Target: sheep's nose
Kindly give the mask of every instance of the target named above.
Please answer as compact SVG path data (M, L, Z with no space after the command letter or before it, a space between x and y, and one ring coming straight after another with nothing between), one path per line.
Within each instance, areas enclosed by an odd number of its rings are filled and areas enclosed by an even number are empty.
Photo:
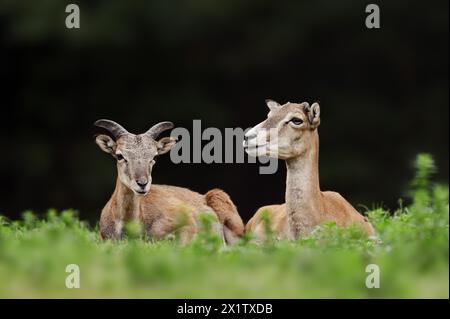
M143 189L145 188L148 183L148 180L144 178L141 178L136 180L137 185Z

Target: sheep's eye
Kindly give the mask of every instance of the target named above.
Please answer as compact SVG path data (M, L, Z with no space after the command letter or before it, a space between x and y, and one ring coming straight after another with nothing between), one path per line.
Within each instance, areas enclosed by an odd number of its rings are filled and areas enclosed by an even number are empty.
M299 118L293 117L295 118L293 118L289 121L291 122L295 125L301 125L303 122L303 120Z
M116 154L117 160L120 161L124 160L124 158L122 154Z

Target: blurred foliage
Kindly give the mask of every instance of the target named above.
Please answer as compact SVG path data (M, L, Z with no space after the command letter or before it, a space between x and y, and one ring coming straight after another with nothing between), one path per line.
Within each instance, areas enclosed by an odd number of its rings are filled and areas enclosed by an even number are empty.
M320 101L322 109L321 142L321 177L323 189L338 190L355 205L373 203L395 208L396 199L407 186L409 165L415 154L423 151L435 154L440 169L437 179L448 184L448 1L440 0L425 4L411 1L378 1L381 11L381 30L369 30L364 27L366 1L225 0L219 1L75 1L81 7L81 27L78 31L65 29L65 6L72 1L48 0L42 1L2 0L0 4L0 74L5 81L2 86L2 119L0 142L6 155L0 157L1 192L0 213L16 218L25 209L43 211L50 206L60 209L76 206L83 218L95 221L114 186L115 170L114 163L94 146L92 123L99 118L112 118L133 132L143 131L159 120L169 120L190 130L193 119L203 119L203 127L250 127L263 120L266 114L264 99L271 98L280 101ZM260 205L284 202L284 163L280 162L280 173L261 177L255 164L173 165L166 156L159 161L154 173L154 182L186 186L203 193L214 187L222 187L229 193L247 220Z
M218 245L217 238L210 234L209 227L211 220L203 218L204 231L193 243L181 248L175 240L157 242L139 239L140 228L135 225L129 228L134 235L118 242L101 241L97 229L93 230L78 219L74 210L58 213L51 209L44 219L39 218L27 211L21 220L12 221L0 216L0 297L22 297L89 298L93 297L184 298L213 298L217 297L278 298L284 297L335 298L449 298L449 186L431 184L430 179L432 159L427 155L421 155L417 161L418 168L412 195L415 200L411 205L403 207L392 214L380 208L370 211L369 217L377 232L377 237L368 239L357 229L344 229L328 224L318 227L311 236L294 242L271 242L258 247L247 240L230 247ZM67 264L76 264L80 266L81 289L65 289L66 268ZM377 264L380 268L380 289L367 289L365 285L367 264Z

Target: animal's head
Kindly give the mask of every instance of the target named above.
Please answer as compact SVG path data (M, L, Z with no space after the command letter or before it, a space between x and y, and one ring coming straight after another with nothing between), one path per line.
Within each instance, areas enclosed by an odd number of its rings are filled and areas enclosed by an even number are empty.
M320 123L320 107L318 103L314 103L311 107L307 102L299 103L287 103L283 105L271 100L266 100L266 103L270 110L267 116L267 119L254 127L245 134L244 143L244 148L249 155L256 156L268 156L285 160L300 156L316 141L317 129Z
M176 138L170 137L166 137L156 140L162 132L173 128L173 123L169 122L162 122L155 125L146 132L142 134L137 135L130 133L117 123L109 120L102 119L95 122L94 125L105 129L109 131L113 138L107 135L100 135L96 136L96 142L100 149L107 153L111 154L117 161L118 178L122 183L138 195L144 195L149 192L152 180L151 174L157 156L168 152L177 142Z

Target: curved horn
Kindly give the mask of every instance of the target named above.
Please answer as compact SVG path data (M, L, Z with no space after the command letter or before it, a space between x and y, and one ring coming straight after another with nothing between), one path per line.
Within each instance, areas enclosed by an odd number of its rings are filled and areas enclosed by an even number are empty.
M161 122L156 124L149 129L145 134L151 135L150 136L154 139L156 139L162 132L173 128L174 126L175 125L171 122L166 122L168 121L164 122Z
M95 122L94 125L103 128L107 130L117 139L122 136L129 133L129 132L125 129L119 124L113 121L105 119L100 119Z

